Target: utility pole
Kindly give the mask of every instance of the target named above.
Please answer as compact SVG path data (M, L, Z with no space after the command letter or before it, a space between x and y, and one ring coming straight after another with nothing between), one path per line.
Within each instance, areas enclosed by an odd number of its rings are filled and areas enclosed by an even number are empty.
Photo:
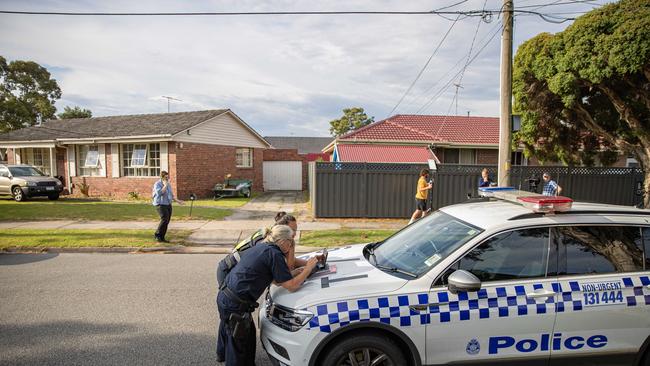
M504 0L503 11L503 29L501 41L500 87L500 116L498 166L498 186L506 186L510 185L511 133L512 99L512 70L513 48L513 11L514 9L513 0Z
M167 100L167 113L170 113L170 100L172 100L182 102L182 100L178 99L168 96L162 96L162 98L166 98Z

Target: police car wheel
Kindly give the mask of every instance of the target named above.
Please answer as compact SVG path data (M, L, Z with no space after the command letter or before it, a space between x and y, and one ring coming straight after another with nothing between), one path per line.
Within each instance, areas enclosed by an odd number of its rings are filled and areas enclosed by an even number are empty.
M350 366L354 365L363 366L405 366L406 362L404 356L398 346L388 338L371 335L356 335L338 342L331 347L323 359L322 366Z

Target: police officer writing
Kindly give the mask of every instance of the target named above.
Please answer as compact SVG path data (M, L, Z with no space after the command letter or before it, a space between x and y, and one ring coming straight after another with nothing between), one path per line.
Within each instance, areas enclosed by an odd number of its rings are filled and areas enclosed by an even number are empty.
M288 256L292 254L295 243L293 239L294 233L288 225L277 225L272 228L264 242L251 247L225 278L225 287L218 293L217 300L220 322L218 335L225 346L225 366L242 366L255 365L256 332L251 313L258 307L257 300L272 282L292 292L298 290L317 264L317 257L312 257L307 262L303 271L293 276L287 263ZM222 361L218 349L217 360Z

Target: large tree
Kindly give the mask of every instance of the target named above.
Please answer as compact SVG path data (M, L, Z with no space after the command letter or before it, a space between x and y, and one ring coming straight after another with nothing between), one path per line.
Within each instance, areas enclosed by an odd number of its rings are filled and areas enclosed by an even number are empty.
M646 194L644 200L645 207L650 207L650 0L622 0L601 7L582 16L564 31L553 35L542 33L522 44L517 51L514 64L513 85L515 108L522 116L521 130L515 135L514 144L524 144L527 153L543 160L561 161L567 164L593 165L596 159L605 165L612 164L620 153L633 155L645 172L644 186Z
M58 114L58 118L62 119L83 118L91 118L92 114L91 110L79 107L79 106L72 107L66 106L63 112Z
M57 83L46 69L35 62L15 60L8 63L4 57L0 56L0 133L33 125L38 121L42 121L51 118L55 118L56 109L54 105L55 101L61 97L61 91Z
M349 108L343 109L343 116L338 119L330 121L331 128L330 129L330 133L334 136L338 137L352 130L354 130L374 122L374 117L368 117L364 111L364 109L359 107Z

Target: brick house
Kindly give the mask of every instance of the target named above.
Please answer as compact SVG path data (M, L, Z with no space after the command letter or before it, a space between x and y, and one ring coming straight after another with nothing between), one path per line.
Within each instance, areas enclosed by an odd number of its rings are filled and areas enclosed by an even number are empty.
M373 123L339 137L325 147L322 152L329 154L331 161L358 162L428 163L429 158L444 164L461 164L496 165L498 160L499 118L493 117L416 115L396 115L384 120ZM542 165L536 158L526 158L521 150L511 152L511 165ZM639 164L630 156L620 154L618 161L611 166L618 167L633 167ZM558 162L545 162L546 166L563 165ZM514 118L514 129L518 130L519 120Z
M0 149L5 149L8 162L34 165L49 175L61 177L64 184L70 193L79 194L79 183L88 183L90 195L123 198L130 192L136 192L143 197L149 197L153 185L162 170L168 170L176 196L186 199L192 192L200 197L210 196L214 184L223 181L226 174L231 174L233 178L247 178L253 180L253 190L262 190L262 170L263 150L269 148L270 144L245 122L229 109L190 112L117 116L46 121L40 125L25 128L0 135Z
M426 163L430 159L446 164L480 164L491 165L497 163L498 155L499 119L492 117L415 115L396 115L386 119L376 122L343 135L331 142L322 151L331 155L331 161L352 162ZM519 164L526 162L520 152L515 152L512 159Z

